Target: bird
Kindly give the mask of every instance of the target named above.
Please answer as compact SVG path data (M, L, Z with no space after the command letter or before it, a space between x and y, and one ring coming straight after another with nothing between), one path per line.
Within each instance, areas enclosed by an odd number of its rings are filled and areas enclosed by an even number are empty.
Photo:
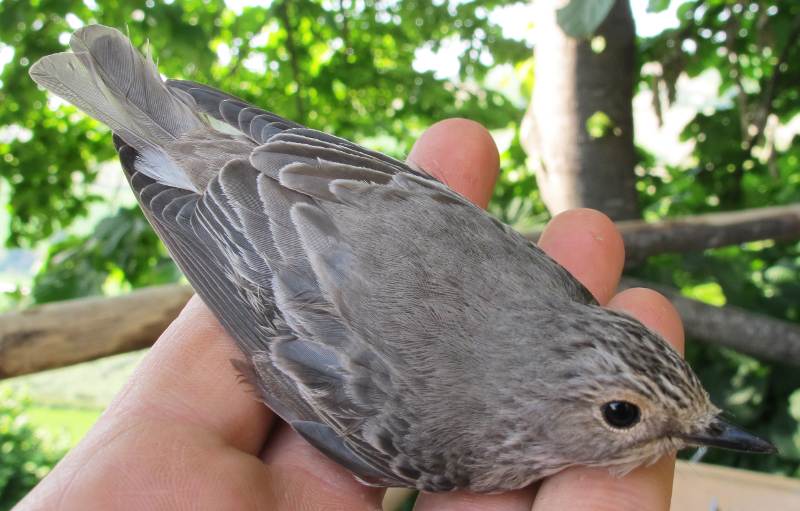
M586 288L540 248L420 168L284 118L208 86L184 80L162 80L149 50L143 56L118 29L93 24L77 30L70 38L71 51L44 56L29 69L32 80L111 128L121 166L145 215L190 283L236 343L243 357L233 362L261 400L308 442L367 485L405 487L434 492L464 489L483 494L517 489L572 466L604 467L618 476L688 446L711 446L760 453L775 453L772 444L726 421L689 365L659 335L626 314L601 307Z

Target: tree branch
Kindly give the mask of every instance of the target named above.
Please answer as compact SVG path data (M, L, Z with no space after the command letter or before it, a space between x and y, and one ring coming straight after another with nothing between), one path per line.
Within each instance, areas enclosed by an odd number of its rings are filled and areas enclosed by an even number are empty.
M705 214L650 223L640 220L621 221L616 224L622 235L625 242L627 260L629 264L639 262L652 255L670 252L693 252L752 241L770 239L781 240L800 239L800 203L792 205L750 209L738 211ZM529 240L536 241L541 233L541 229L524 233Z
M170 285L137 290L127 295L108 298L103 297L65 301L0 315L0 379L56 368L149 347L176 316L193 291L188 286ZM703 342L726 347L766 360L800 365L800 326L732 306L716 307L683 297L677 289L623 277L621 288L647 287L656 289L669 298L682 316L688 337Z
M644 287L657 290L668 298L677 309L683 321L687 338L732 349L768 361L800 365L800 327L796 324L755 313L739 307L733 306L716 307L682 296L680 290L631 278L623 277L620 288Z
M119 297L100 297L72 300L38 306L19 312L13 312L0 315L0 379L88 361L103 357L149 347L177 315L192 293L191 287L179 285L168 285L141 289Z
M0 379L77 363L150 346L176 315L193 291L187 286L171 285L138 290L124 296L82 299L50 304L0 315ZM642 221L624 221L617 224L625 239L629 261L668 251L692 251L762 239L800 239L800 205L786 206L702 215L650 224ZM654 287L672 299L682 316L689 336L701 341L728 347L763 359L800 364L800 326L730 306L718 308L685 298L677 290L625 278L623 287ZM538 239L539 232L527 233L528 238Z
M251 49L249 40L245 40L240 48L237 48L236 60L234 61L232 66L229 67L225 76L225 80L234 77L243 63L243 62L249 54Z
M725 26L726 40L725 46L728 54L735 56L734 73L735 71L734 79L737 91L736 98L739 115L740 127L742 142L745 145L748 141L748 127L750 123L750 116L747 99L747 94L742 80L743 68L739 56L735 50L735 44L741 25L740 20L738 16L733 15L729 17ZM740 179L741 173L741 166L739 166L737 178L737 183ZM740 1L734 6L744 7ZM747 153L749 156L749 149Z
M753 135L747 138L745 148L748 154L764 132L769 115L771 112L771 106L775 96L778 82L781 75L781 67L787 62L792 49L800 38L800 13L793 20L789 34L770 78L763 90L761 101L757 110L754 115L756 130Z
M350 33L348 21L350 15L347 11L347 9L344 5L344 0L339 0L338 4L338 8L339 12L342 17L342 38L344 45L345 50L345 54L348 55L352 52L352 48L350 40Z

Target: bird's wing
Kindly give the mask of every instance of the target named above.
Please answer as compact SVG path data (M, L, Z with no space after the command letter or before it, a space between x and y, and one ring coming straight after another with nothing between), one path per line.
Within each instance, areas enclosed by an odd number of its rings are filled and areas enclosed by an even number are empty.
M302 273L302 266L287 260L297 256L291 243L277 243L274 239L285 234L279 225L262 211L253 211L247 206L254 206L264 188L257 183L260 174L244 160L231 161L211 183L203 195L159 183L136 169L138 153L120 139L115 138L120 158L131 185L147 217L192 285L238 344L247 358L247 362L233 361L237 368L257 389L265 402L312 444L367 482L384 485L412 485L381 468L381 460L372 460L369 451L364 457L345 444L339 433L354 424L367 411L354 409L354 402L345 392L342 380L345 375L340 358L334 350L335 341L346 334L333 316L319 322L328 344L311 341L311 333L298 331L288 325L275 302L272 280L284 272L295 272L292 285L311 286ZM236 181L237 191L225 190L230 178ZM313 296L307 294L306 306L311 314Z
M539 285L541 295L572 295L585 300L589 293L539 249L436 180L393 159L332 136L297 125L210 88L184 82L168 82L191 96L200 110L228 123L259 145L247 157L229 160L201 194L159 183L136 169L140 161L135 149L117 139L120 158L143 209L183 272L245 353L248 363L239 365L243 373L249 373L267 404L312 444L368 482L412 487L425 467L415 467L402 452L402 438L414 426L413 403L425 394L447 396L452 391L446 378L436 382L436 374L453 374L480 363L481 349L451 342L459 337L482 336L511 297L518 299ZM399 418L389 403L411 415ZM449 480L438 482L443 489L453 485Z

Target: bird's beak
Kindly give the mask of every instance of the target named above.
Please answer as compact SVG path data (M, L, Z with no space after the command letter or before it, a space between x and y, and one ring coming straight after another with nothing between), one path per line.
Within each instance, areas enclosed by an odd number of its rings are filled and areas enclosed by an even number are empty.
M773 444L768 441L754 435L717 417L709 425L705 430L695 434L683 435L682 438L691 444L702 446L706 446L717 447L736 451L773 454L778 452Z

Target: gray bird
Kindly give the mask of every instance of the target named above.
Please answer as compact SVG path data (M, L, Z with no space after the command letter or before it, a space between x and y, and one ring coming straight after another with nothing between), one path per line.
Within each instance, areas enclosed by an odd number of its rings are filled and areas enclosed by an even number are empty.
M162 81L149 54L144 58L123 34L106 26L87 26L72 35L72 52L45 56L29 70L33 80L112 128L123 168L146 216L192 285L240 347L245 360L236 364L258 390L262 400L311 444L368 484L442 491L464 488L480 493L516 489L573 465L608 467L619 475L688 445L707 445L756 452L774 452L772 445L723 421L692 370L662 338L625 314L601 308L580 283L539 248L421 170L339 138L301 126L209 87L186 81Z

